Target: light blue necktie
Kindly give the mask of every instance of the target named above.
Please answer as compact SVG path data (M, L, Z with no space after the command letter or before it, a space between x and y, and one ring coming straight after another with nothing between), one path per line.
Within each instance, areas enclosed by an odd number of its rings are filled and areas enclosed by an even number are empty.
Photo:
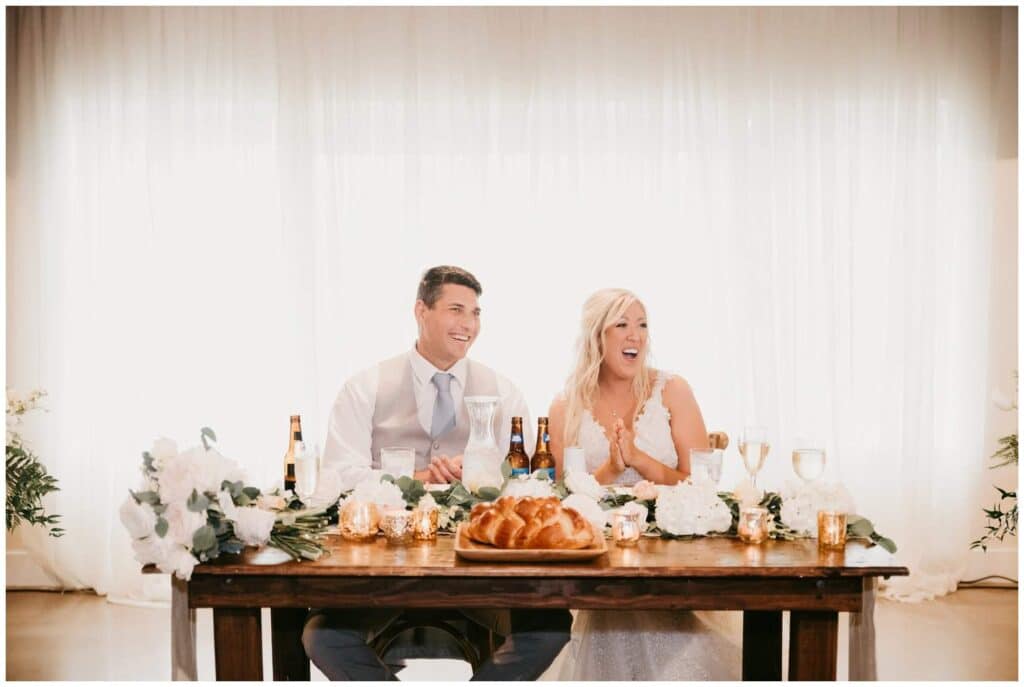
M432 416L431 437L435 439L443 435L455 426L456 419L453 399L450 390L452 375L448 373L439 372L434 374L432 381L437 389L437 395Z

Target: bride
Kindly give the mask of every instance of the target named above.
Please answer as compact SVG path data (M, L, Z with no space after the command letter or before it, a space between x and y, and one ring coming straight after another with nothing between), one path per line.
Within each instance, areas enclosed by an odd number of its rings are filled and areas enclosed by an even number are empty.
M708 447L708 436L698 404L685 379L647 366L648 328L645 308L635 295L623 289L603 289L585 302L575 368L568 380L564 394L553 400L549 413L551 447L559 474L565 445L583 447L587 466L601 484L629 485L641 480L673 485L689 476L689 449ZM741 655L739 647L726 639L729 616L723 613L675 611L582 611L577 612L571 640L555 670L559 680L740 680Z

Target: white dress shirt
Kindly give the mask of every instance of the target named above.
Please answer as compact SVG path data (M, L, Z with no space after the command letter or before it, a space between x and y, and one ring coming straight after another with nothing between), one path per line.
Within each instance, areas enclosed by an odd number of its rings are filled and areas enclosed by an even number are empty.
M320 472L335 471L340 477L342 491L349 490L372 473L371 464L372 427L378 384L378 364L349 377L340 391L331 410ZM466 359L461 359L446 371L439 370L422 356L414 347L408 354L413 373L412 377L419 422L426 433L430 433L437 390L431 379L436 372L447 372L453 375L450 390L456 408L461 407L466 383L467 365ZM526 447L532 446L531 440L535 435L525 398L517 387L504 377L495 373L502 417L501 435L495 437L500 450L506 451L509 444L511 427L510 418L517 415L523 418Z

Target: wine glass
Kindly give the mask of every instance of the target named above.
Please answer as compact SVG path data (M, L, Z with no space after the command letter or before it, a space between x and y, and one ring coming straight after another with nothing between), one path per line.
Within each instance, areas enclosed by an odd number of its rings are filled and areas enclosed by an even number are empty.
M815 447L813 442L798 442L798 446L802 444L805 448L794 448L792 452L792 463L794 471L801 480L808 485L820 478L824 471L826 463L826 455L824 449Z
M770 448L767 438L767 429L762 426L745 426L740 436L739 447L746 469L751 478L755 490L757 474L762 467Z
M295 492L304 506L308 506L309 500L315 492L318 484L319 462L319 446L314 444L302 451L301 455L297 453L295 459L295 469L296 481Z

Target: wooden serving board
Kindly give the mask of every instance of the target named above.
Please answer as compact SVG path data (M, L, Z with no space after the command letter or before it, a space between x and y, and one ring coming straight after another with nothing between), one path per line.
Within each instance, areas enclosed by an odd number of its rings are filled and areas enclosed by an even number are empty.
M473 541L465 534L466 522L459 525L456 535L454 550L457 556L474 561L520 563L524 562L553 563L594 560L608 552L607 542L602 538L597 546L581 549L503 549Z

